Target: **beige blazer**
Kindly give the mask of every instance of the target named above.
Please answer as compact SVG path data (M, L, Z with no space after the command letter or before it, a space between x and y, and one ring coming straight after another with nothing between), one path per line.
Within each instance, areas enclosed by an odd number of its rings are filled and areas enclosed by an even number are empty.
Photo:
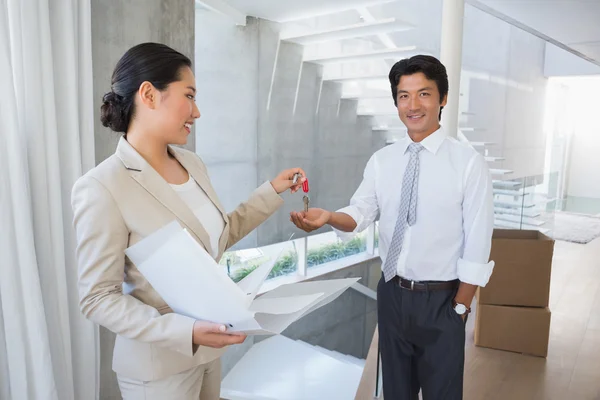
M210 239L202 224L164 179L148 164L123 137L119 142L115 154L80 178L73 187L72 204L77 242L80 310L87 318L117 334L113 360L113 371L129 378L149 381L163 378L211 361L220 356L225 351L206 347L198 347L192 345L192 331L194 319L174 313L124 254L125 249L176 219L189 230L201 245L210 250ZM221 212L226 225L219 242L219 260L225 250L233 245L267 219L282 205L283 201L268 181L259 187L246 202L229 214L225 212L210 182L205 166L196 154L170 146L169 150L196 181Z

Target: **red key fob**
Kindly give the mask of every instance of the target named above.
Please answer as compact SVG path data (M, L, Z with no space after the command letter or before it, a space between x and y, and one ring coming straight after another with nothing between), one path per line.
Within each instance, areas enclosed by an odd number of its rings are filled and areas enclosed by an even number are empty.
M302 187L303 191L306 193L310 192L309 191L309 186L308 179L307 179L303 182Z

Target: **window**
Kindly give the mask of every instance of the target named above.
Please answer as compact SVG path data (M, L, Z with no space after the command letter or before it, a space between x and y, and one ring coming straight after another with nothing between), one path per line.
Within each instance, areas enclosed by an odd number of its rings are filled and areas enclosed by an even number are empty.
M341 241L334 232L330 232L308 237L307 252L307 267L309 268L346 257L364 252L366 251L367 245L366 236L367 238L367 231L364 231L349 241L345 242Z
M296 274L303 276L307 275L306 269L321 265L355 255L363 253L373 254L373 248L369 243L378 243L378 222L350 240L345 242L339 239L333 231L308 237L256 248L231 251L225 253L219 263L227 272L233 281L238 282L257 268L277 257L276 263L267 279L269 279Z
M296 272L298 263L298 246L303 243L303 238L295 240L256 248L232 251L225 253L219 263L226 268L229 276L236 282L238 282L250 273L260 266L276 257L279 257L274 267L267 279Z

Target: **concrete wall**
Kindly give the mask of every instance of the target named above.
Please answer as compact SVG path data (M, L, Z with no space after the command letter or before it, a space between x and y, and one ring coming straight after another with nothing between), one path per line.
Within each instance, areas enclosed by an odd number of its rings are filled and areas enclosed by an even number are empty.
M115 65L125 52L135 45L149 41L162 43L172 47L194 60L194 2L187 0L136 0L126 1L94 0L91 4L92 36L92 49L94 80L94 107L96 164L99 163L114 153L120 135L102 126L100 119L100 110L103 95L110 90L111 78ZM194 135L190 135L186 147L192 150L196 149Z
M199 89L198 103L203 116L197 124L197 152L206 162L212 181L221 200L229 211L246 198L260 184L275 177L281 170L293 167L302 167L309 175L311 205L333 209L345 206L360 182L364 167L373 151L383 146L382 140L374 141L369 119L356 116L356 102L341 100L341 85L322 82L322 68L315 64L303 63L303 46L279 41L279 24L264 20L249 18L247 27L236 27L231 22L211 12L198 9L196 24L196 77ZM286 203L282 209L234 248L245 248L259 246L287 240L293 231L297 237L304 235L289 222L289 211L302 209L302 193L284 195Z
M110 90L111 75L115 65L127 49L142 42L152 41L165 43L193 59L194 53L194 2L187 0L133 0L124 2L108 0L94 0L91 4L93 69L94 73L94 95L96 164L114 153L119 136L101 125L100 120L100 110L103 95ZM101 360L100 399L121 399L114 372L111 367L114 342L114 334L101 327L100 332ZM190 139L186 148L195 149L194 136L190 134Z
M348 288L338 299L295 322L281 334L294 340L299 340L331 350L361 358L366 358L377 321L377 315L376 302L362 294ZM373 259L318 278L319 280L355 277L361 277L360 283L375 291L381 275L381 259ZM255 342L266 339L264 337L249 337L243 345L230 347L222 358L222 367L224 377L243 356Z
M196 50L195 71L198 90L197 103L202 116L196 123L196 151L206 164L213 184L226 210L231 211L251 193L257 186L258 72L258 43L259 19L248 18L247 26L237 26L222 15L200 8L196 12ZM237 244L237 248L257 247L256 232L252 233Z
M356 102L341 100L341 85L322 81L322 68L315 64L303 63L303 46L279 41L277 24L261 20L259 55L258 164L258 181L262 182L273 177L283 169L299 166L305 170L309 178L311 205L316 207L335 209L345 205L358 186L365 164L372 153L370 124L356 116ZM305 235L289 222L289 211L302 209L302 193L293 195L285 194L286 203L278 213L257 229L259 246L285 240L294 232L298 238Z
M482 128L486 131L464 133L470 140L493 142L497 144L488 148L490 155L506 157L506 161L493 164L494 167L510 169L515 172L509 178L542 174L544 169L546 138L543 128L547 80L544 76L544 41L526 32L512 26L467 4L465 8L465 16L463 50L463 71L461 79L461 111L467 111L475 114L461 119L461 125Z

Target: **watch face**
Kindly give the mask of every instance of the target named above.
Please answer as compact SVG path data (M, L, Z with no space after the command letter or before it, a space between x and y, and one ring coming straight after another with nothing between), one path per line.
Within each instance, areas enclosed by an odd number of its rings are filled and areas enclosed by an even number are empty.
M461 315L465 313L467 309L465 305L461 304L457 304L454 309L457 313L457 314Z

